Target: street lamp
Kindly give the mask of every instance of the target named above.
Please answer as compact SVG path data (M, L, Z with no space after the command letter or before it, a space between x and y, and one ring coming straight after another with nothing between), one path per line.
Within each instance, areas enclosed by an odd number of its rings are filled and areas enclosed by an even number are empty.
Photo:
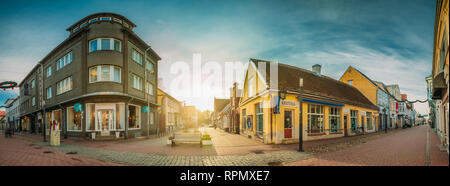
M299 116L299 152L303 152L303 132L302 115L303 110L302 107L302 94L303 82L303 78L299 78L299 94L298 98L299 104L299 111L300 109Z

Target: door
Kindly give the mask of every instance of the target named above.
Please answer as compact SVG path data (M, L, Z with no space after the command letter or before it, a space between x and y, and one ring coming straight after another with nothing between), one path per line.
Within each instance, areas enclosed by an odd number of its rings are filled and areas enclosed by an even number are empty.
M344 136L348 136L347 123L348 125L347 120L348 122L347 116L348 115L344 115Z
M97 126L96 130L100 130L102 133L102 135L109 135L110 130L114 130L115 129L114 122L114 110L112 109L98 109L97 112Z
M292 124L293 122L292 111L284 111L284 138L292 138Z

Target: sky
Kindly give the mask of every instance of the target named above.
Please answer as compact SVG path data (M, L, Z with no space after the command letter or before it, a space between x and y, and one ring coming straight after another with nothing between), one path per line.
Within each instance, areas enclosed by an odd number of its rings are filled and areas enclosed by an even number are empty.
M113 12L123 15L136 24L135 33L151 46L161 57L158 77L162 79L161 87L173 96L189 105L194 105L201 110L213 110L213 98L227 98L232 81L227 78L224 67L227 61L241 64L235 73L239 74L235 79L241 87L246 63L252 58L272 60L310 70L312 65L321 64L323 75L338 79L350 65L364 73L373 80L382 82L387 85L398 84L402 93L407 94L409 100L426 100L426 86L425 77L431 75L435 6L435 0L370 0L312 0L282 1L257 0L225 1L191 1L187 0L179 1L75 1L0 1L0 20L2 24L0 31L0 81L12 80L19 83L33 67L40 60L69 35L65 29L89 14L100 12ZM200 78L205 81L215 77L223 81L213 85L202 82L202 93L195 95L185 94L200 88L193 85L187 86L181 91L172 88L174 83L184 79L193 79L195 70L193 60L196 54L201 56L202 66ZM16 95L19 90L0 90L0 106L7 98ZM414 106L419 113L428 114L428 103L418 104ZM179 73L182 67L189 67L191 74ZM221 74L210 71L217 65L222 68Z

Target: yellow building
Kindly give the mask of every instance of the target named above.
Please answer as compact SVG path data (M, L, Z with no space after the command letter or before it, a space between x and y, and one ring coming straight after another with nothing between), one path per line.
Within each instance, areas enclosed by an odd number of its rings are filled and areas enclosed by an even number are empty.
M446 148L448 153L449 139L449 86L449 38L449 0L437 0L436 7L435 25L434 34L433 62L432 67L432 99L436 100L436 129L441 139L442 145Z
M157 90L157 104L162 106L158 108L160 127L160 131L164 132L165 131L172 131L177 128L181 126L183 124L182 115L182 103L170 95L159 88Z
M343 74L339 80L340 81L356 88L368 98L373 104L378 106L379 109L378 112L380 114L375 117L375 126L376 124L375 130L370 130L367 132L373 132L378 130L382 130L387 127L391 126L390 119L388 119L392 117L389 110L390 108L390 100L391 96L386 89L383 83L371 80L370 78L363 73L357 69L351 66L350 65Z
M298 68L293 66L255 59L250 59L249 65L245 77L243 91L239 106L240 114L240 126L241 134L260 140L267 144L293 143L298 142L299 134L299 104L297 97L299 94L299 77L303 78L304 83L302 104L303 112L302 116L303 130L303 139L306 141L311 140L342 137L348 135L353 135L358 134L362 126L367 122L372 123L377 112L377 107L359 91L355 88L339 81L320 74L320 65L313 66L314 72Z

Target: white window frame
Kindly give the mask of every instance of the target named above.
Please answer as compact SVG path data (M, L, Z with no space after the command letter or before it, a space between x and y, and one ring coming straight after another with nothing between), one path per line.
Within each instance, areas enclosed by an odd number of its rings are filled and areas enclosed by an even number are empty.
M146 93L150 95L154 95L154 87L152 83L148 82L147 81L146 88Z
M72 76L71 76L69 77L68 77L62 80L57 83L57 95L60 95L64 93L72 90L73 88L73 83Z
M79 130L73 130L69 129L68 124L69 120L68 115L69 117L69 109L73 109L73 110L75 113L74 106L69 106L71 107L67 107L66 110L66 122L67 120L66 125L67 131L76 132L82 132L83 124L83 116L81 119L81 126Z
M331 127L331 121L332 117L337 118L338 124L338 132L341 132L341 108L337 107L329 107L329 115L328 113L329 118L328 119L329 123L329 127L330 133L332 133L331 130L332 130ZM339 114L332 114L332 109L336 109L336 112Z
M132 60L137 63L141 65L143 65L143 58L142 54L135 49L133 47L132 52Z
M307 130L308 134L320 134L325 132L324 119L324 105L316 104L308 104L307 109L308 107L307 114ZM314 115L315 116L321 116L322 120L321 123L321 127L319 133L313 133L310 126L312 124L311 121L311 117L309 117ZM314 113L310 112L310 107L311 107L314 106L314 111L318 105L318 107L321 107L320 112L321 113Z
M89 83L106 82L110 82L121 83L121 67L116 66L112 65L98 65L89 68ZM101 70L102 67L110 67L110 79L108 80L101 80L102 71ZM91 75L91 69L92 69L95 68L97 69L97 80L95 81L92 80ZM119 69L119 78L118 76L119 81L114 81L115 77L114 72L115 68Z
M141 110L141 106L132 104L128 104L129 106L132 105L130 106L135 106L137 108L137 112L139 112L139 119L137 119L135 120L139 122L139 128L130 128L128 125L128 130L138 130L142 128L141 121L142 117ZM130 116L130 113L129 108L127 109L128 111L127 115ZM129 123L128 124L129 126Z
M132 86L133 88L141 91L143 90L142 87L142 80L143 82L142 78L134 74L132 74L132 79L133 77L132 82ZM136 81L135 83L136 80L140 80L138 81L139 85L138 87L134 86L136 85Z
M98 38L90 40L88 46L89 44L89 53L91 53L97 51L113 51L122 52L122 45L121 40L120 40L113 38ZM103 50L101 44L102 46L101 41L103 39L108 39L110 43L110 49L108 50ZM91 43L92 42L95 41L97 42L97 48L93 51L92 52ZM119 51L115 50L114 43L114 41L118 41L119 43Z
M72 51L69 52L65 55L59 59L58 59L56 63L57 63L57 71L72 63L73 59Z
M50 77L52 74L52 66L50 66L47 68L46 77Z
M46 90L46 95L47 93L46 97L47 99L51 99L52 97L52 87L48 87Z
M36 97L34 95L32 98L32 106L35 106L36 104Z

